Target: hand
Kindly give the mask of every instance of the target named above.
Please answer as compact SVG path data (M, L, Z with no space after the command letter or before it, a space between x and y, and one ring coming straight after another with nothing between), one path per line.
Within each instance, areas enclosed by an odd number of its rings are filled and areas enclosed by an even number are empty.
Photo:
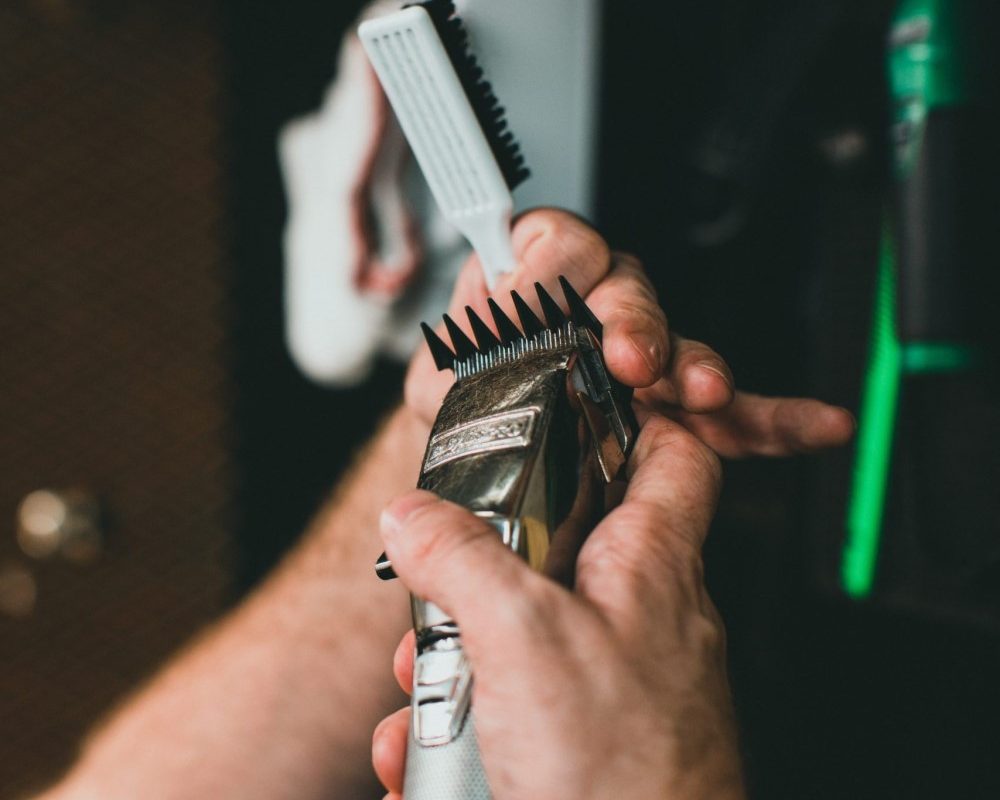
M544 208L522 215L512 228L517 269L501 278L492 296L509 315L516 318L509 292L514 289L539 312L533 282L540 281L559 301L558 276L564 274L604 324L604 353L610 371L620 381L635 388L639 414L655 412L677 419L723 457L756 455L783 456L846 443L855 428L850 412L812 399L771 398L735 391L731 372L725 361L708 346L671 333L652 286L636 258L620 253L612 253L598 233L570 213ZM421 345L411 364L406 383L407 405L429 426L453 378L450 372L438 373L427 348ZM464 308L467 304L492 326L486 299L489 293L477 258L472 256L459 275L448 312L469 334Z
M482 760L495 800L536 800L540 798L741 798L743 794L736 733L726 676L723 626L703 584L700 549L715 508L721 470L716 456L679 424L654 415L645 422L629 465L630 479L624 501L597 526L580 553L574 592L535 573L501 543L493 529L462 508L424 492L411 492L391 504L381 519L383 539L398 574L411 591L438 604L459 623L475 676L473 701ZM373 736L373 761L379 777L397 800L402 788L409 708L385 719ZM408 691L412 680L413 633L401 641L394 663L398 681Z

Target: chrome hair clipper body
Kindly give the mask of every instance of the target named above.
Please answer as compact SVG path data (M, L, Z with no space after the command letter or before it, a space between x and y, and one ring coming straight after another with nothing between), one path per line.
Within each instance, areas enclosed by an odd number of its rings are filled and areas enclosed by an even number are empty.
M452 368L457 379L444 400L430 436L418 485L469 509L495 527L500 538L533 568L571 586L576 556L584 540L604 512L604 484L619 476L637 431L630 404L631 392L610 378L600 350L600 324L565 279L560 279L570 312L568 317L538 283L536 287L546 321L543 325L519 295L513 296L521 324L520 330L491 299L490 306L499 337L471 310L467 309L476 345L445 315L454 352L425 325L423 329L439 369ZM491 796L480 764L470 711L472 677L455 622L434 604L413 596L412 607L416 637L411 730L406 759L405 794L407 800L485 800ZM375 568L381 578L395 577L384 555Z

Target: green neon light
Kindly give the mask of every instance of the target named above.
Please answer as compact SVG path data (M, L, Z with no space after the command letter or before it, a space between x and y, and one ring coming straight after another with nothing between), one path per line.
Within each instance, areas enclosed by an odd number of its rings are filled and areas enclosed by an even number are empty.
M846 522L847 536L843 555L841 580L844 591L851 597L860 599L870 594L873 584L887 490L901 371L901 349L895 327L896 288L895 283L895 254L892 239L887 226L882 237L868 369L864 384L857 442L857 453Z
M888 220L882 235L868 368L863 389L855 465L847 514L841 578L844 591L854 599L869 596L873 586L886 501L900 387L902 375L950 372L972 368L981 360L975 350L954 342L909 342L901 346L896 329L896 256ZM895 163L897 178L905 179L917 163L928 113L932 108L965 103L974 92L975 76L985 73L967 44L975 21L974 4L968 0L899 0L892 23L887 65L890 93L895 105Z
M980 353L973 347L952 342L915 342L904 344L901 355L903 372L909 374L946 373L962 371L975 367L980 363Z

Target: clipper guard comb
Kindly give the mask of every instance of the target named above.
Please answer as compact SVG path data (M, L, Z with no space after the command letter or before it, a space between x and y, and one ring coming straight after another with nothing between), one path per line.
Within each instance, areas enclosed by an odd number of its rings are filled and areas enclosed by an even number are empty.
M638 431L631 407L631 392L608 374L601 350L602 325L565 278L560 279L566 310L538 283L535 287L544 322L520 295L511 293L519 326L490 298L491 326L468 307L468 333L446 314L444 321L451 347L426 325L422 328L438 370L451 369L457 379L445 398L431 432L418 486L466 507L493 526L501 540L537 570L568 586L573 584L575 559L583 541L605 512L603 484L619 478ZM413 596L411 602L416 640L411 726L404 787L407 800L486 800L491 796L479 759L470 705L473 676L463 650L459 627L436 605ZM375 566L379 577L396 577L384 553Z

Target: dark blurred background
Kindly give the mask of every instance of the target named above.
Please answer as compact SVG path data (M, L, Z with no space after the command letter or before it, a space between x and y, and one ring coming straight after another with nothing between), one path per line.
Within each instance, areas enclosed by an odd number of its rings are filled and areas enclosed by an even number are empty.
M359 443L398 398L402 367L385 361L359 389L336 392L311 385L295 371L282 342L280 239L285 207L275 148L280 125L315 108L332 76L340 37L361 6L358 2L11 0L0 6L0 515L0 733L0 798L14 798L52 778L68 764L84 731L199 627L239 599L294 542ZM815 395L858 411L867 361L883 219L893 197L885 50L892 1L705 0L697 4L612 3L606 9L597 225L615 246L640 253L653 275L674 328L710 343L728 359L742 388L772 394ZM733 463L706 558L710 587L728 623L732 671L752 793L768 798L989 797L999 796L1000 516L996 491L998 423L990 347L985 366L966 374L912 378L903 386L875 586L864 599L848 599L840 579L854 447L819 457ZM987 134L970 144L981 174L995 176L995 146ZM992 192L978 197L977 233L997 230ZM985 251L982 270L996 269L995 249Z

